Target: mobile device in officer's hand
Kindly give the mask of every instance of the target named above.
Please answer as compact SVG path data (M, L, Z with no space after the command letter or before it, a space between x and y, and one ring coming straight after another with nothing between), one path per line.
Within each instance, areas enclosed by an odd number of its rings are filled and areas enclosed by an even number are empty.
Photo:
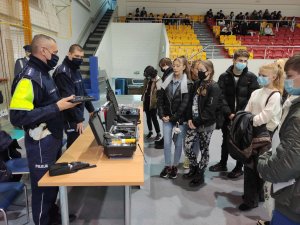
M81 102L92 101L96 99L92 96L75 96L74 98L69 101L72 103L79 103Z

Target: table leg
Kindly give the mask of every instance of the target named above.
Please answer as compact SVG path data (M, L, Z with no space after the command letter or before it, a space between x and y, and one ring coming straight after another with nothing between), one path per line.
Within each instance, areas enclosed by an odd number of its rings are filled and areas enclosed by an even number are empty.
M131 223L131 186L125 186L125 225L130 225Z
M61 213L62 225L69 225L69 220L68 203L68 198L67 187L65 186L60 186L59 189L60 205L61 209Z

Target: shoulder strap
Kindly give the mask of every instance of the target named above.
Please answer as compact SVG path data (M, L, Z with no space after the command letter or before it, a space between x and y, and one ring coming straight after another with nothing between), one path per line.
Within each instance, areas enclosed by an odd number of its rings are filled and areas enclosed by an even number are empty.
M265 106L267 105L269 100L273 94L278 93L276 92L281 93L278 91L273 91L273 93L272 91L266 101Z

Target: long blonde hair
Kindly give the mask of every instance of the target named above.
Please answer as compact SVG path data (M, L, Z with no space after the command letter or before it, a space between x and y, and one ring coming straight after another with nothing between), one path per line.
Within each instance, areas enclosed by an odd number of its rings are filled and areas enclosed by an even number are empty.
M273 82L273 86L277 89L278 89L282 96L284 88L284 69L282 67L281 63L278 63L274 62L276 63L267 64L260 67L259 71L261 72L263 70L268 70L272 72L272 73L276 75L276 77L274 81Z

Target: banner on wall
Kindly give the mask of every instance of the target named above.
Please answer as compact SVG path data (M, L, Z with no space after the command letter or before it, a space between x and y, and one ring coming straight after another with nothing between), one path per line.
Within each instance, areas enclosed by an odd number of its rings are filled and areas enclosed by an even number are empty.
M91 4L91 0L76 0L79 2L88 9L90 10Z

